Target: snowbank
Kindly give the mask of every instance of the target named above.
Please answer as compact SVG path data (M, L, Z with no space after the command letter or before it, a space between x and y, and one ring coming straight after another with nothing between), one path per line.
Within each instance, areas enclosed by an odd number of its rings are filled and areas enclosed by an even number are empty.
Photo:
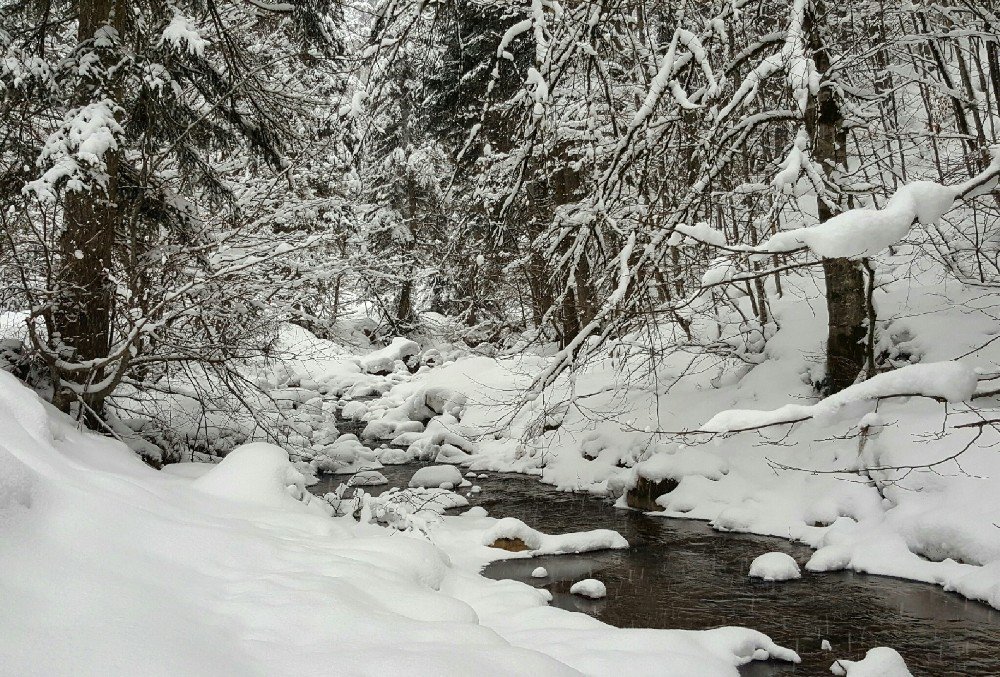
M758 349L734 358L701 352L667 351L648 378L637 376L648 365L628 355L628 340L613 346L545 394L512 413L514 398L548 363L544 356L528 354L507 358L464 357L399 383L368 409L372 422L432 387L466 395L460 422L447 427L475 444L467 456L455 459L472 470L529 473L560 489L616 496L636 486L639 473L668 478L654 504L663 516L705 520L718 530L755 533L797 540L818 550L805 566L812 571L847 569L929 582L1000 607L1000 544L994 524L1000 523L1000 436L994 428L956 427L1000 416L998 398L971 397L978 377L986 379L1000 360L992 298L972 288L942 287L940 269L880 284L875 296L880 312L878 349L896 368L818 402L814 385L821 381L826 319L813 279L788 281L783 296L770 295L770 309L775 323ZM691 331L702 337L719 328L692 315ZM561 402L572 393L586 393L585 407L565 407ZM738 433L734 430L802 419L800 423ZM709 430L712 434L657 433L657 431ZM996 382L983 380L980 394Z
M213 676L226 674L298 676L332 664L340 674L528 674L565 675L606 672L627 660L634 674L736 676L735 665L766 656L795 661L795 654L750 629L726 628L704 632L619 630L588 617L546 606L546 594L519 583L488 581L465 563L469 546L461 534L481 534L487 517L479 513L445 519L435 540L462 546L444 551L432 542L346 517L332 518L290 497L284 482L294 476L284 451L267 445L247 445L198 479L151 469L118 442L79 431L71 420L51 410L7 374L0 372L0 568L3 572L4 613L0 614L0 649L5 673L20 675L120 674Z
M249 443L236 448L218 464L210 467L210 471L194 481L192 485L195 489L221 497L272 507L287 509L301 504L289 495L288 487L302 484L304 478L291 464L287 452L277 446L266 443Z

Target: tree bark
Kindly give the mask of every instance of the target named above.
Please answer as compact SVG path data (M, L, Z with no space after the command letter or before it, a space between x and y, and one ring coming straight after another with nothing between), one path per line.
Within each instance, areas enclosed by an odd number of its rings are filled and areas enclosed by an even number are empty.
M863 272L857 263L848 259L836 258L823 260L828 318L825 390L830 393L838 392L854 383L866 365L866 287ZM832 88L822 85L817 95L810 98L805 117L806 128L812 140L814 160L822 167L828 178L832 177L837 168L846 166L846 130L843 124L843 115ZM825 15L823 0L816 0L812 6L812 14L807 14L805 26L816 68L822 74L828 74L830 66L829 53L821 35L820 24ZM819 222L824 222L841 211L834 197L820 195L817 200Z
M114 289L110 276L116 226L120 219L118 200L119 157L115 150L108 150L104 156L107 178L105 186L93 180L88 191L68 191L64 198L63 229L59 239L60 266L57 275L52 321L55 334L50 339L62 360L78 363L108 357L112 338L112 321ZM53 375L57 385L53 403L66 412L76 401L84 405L80 415L92 426L99 421L107 391L88 389L88 384L100 382L106 375L101 368L71 371L57 366ZM80 12L77 37L80 44L93 39L98 29L109 24L119 29L123 11L120 0L93 0L79 3ZM95 87L85 81L77 89L76 104L81 105L91 102Z

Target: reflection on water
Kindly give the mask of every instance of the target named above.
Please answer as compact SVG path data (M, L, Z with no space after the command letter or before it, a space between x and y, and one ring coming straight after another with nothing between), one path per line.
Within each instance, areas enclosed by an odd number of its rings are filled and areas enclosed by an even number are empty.
M588 497L558 492L533 478L490 473L490 478L473 480L484 488L482 494L470 497L471 504L484 506L495 517L514 516L540 530L551 533L600 528L618 529L634 546L627 550L500 561L487 566L483 574L493 578L510 578L550 590L555 606L587 613L618 627L705 629L731 624L755 628L800 653L804 662L797 666L781 663L754 664L743 669L743 675L827 674L834 658L858 659L873 646L891 646L900 652L915 675L1000 675L1000 612L930 585L847 572L816 574L803 572L803 579L778 584L750 580L747 576L751 559L764 552L780 549L804 564L812 552L808 548L778 539L715 532L702 522L657 518L613 508L609 503ZM591 576L607 584L608 598L594 601L568 593L573 582ZM384 468L391 485L405 486L416 465ZM539 565L548 569L548 578L534 579L529 573ZM831 641L833 652L820 651L822 639ZM339 483L339 478L326 486L329 491Z

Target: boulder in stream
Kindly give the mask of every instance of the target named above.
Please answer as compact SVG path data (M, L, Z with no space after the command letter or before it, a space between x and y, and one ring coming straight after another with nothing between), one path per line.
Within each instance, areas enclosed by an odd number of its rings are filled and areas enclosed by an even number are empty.
M665 509L655 502L658 497L674 490L679 485L678 481L670 477L666 477L658 480L646 478L640 475L636 480L635 486L626 490L625 495L626 504L631 508L644 511L662 511Z

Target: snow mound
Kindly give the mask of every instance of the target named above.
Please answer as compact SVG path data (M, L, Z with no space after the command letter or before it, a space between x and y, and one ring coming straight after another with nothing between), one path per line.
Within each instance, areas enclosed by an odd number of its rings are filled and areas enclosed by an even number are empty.
M286 451L270 443L256 442L238 446L218 464L201 477L193 481L192 486L203 492L239 501L272 507L288 507L298 503L289 493L288 486L302 485L305 477L293 467Z
M441 465L437 466L428 466L421 468L415 472L409 482L409 487L444 488L454 488L459 486L463 483L463 478L460 472L456 467L449 465ZM450 485L450 487L443 487L443 485Z
M859 661L838 660L829 668L834 675L846 677L912 677L912 673L908 669L902 656L894 649L887 647L876 647L871 649L866 653L865 658Z
M606 549L624 549L629 547L628 541L616 531L604 529L555 535L544 534L530 527L518 519L509 517L498 520L483 536L482 543L489 546L499 539L520 539L532 554L553 554L578 553Z
M405 450L390 447L377 451L377 457L380 462L385 465L399 465L407 463L412 460L412 456Z
M571 594L575 594L594 599L600 599L606 597L607 591L605 584L597 579L584 579L573 584L570 590Z
M531 577L536 578L544 578L548 576L547 570L543 567L540 566L536 568L531 572Z
M170 475L192 479L196 479L201 477L208 473L214 466L215 464L195 461L196 462L183 462L165 465L160 471Z
M779 552L769 552L756 557L752 562L750 567L749 576L753 578L760 578L766 581L783 581L801 578L799 566L793 558L785 553Z

